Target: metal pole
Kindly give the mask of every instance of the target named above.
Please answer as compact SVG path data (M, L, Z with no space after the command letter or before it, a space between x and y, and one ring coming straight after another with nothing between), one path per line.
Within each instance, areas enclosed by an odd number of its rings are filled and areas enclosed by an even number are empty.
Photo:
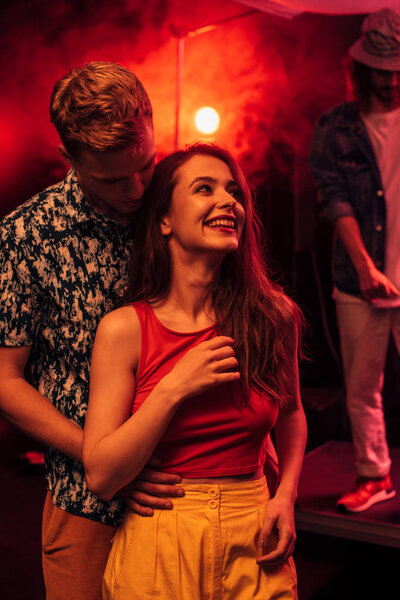
M175 118L175 132L174 149L175 151L179 149L179 124L180 116L181 100L182 90L183 72L184 58L185 38L180 36L177 40L177 52L176 75L176 95Z

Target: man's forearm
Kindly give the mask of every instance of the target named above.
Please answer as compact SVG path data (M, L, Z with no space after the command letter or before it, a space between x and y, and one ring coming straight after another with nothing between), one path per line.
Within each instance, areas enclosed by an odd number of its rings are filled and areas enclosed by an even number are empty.
M68 455L81 461L82 450L83 430L75 423L68 419L22 377L15 377L2 382L0 386L0 413L18 428L31 437Z
M358 223L354 217L342 217L337 220L335 231L349 256L357 272L359 281L360 291L366 300L371 301L377 298L387 298L400 296L400 292L397 288L375 265L372 259L365 248L361 235Z
M373 262L365 247L361 234L358 222L354 216L345 216L337 219L335 226L335 232L350 258L357 272L359 273L371 266Z

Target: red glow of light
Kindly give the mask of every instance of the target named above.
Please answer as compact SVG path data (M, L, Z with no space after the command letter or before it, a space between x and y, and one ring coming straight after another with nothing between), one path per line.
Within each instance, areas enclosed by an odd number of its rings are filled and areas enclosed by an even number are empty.
M174 149L175 119L175 88L177 41L170 30L190 32L242 12L241 4L211 0L193 3L182 0L146 0L123 0L119 3L98 2L94 13L92 1L76 3L64 0L57 3L44 0L40 2L6 2L4 21L8 24L0 39L7 52L7 61L3 61L0 94L2 102L0 162L0 216L28 198L26 187L32 193L54 182L57 168L65 169L57 151L59 139L55 129L49 122L48 105L53 84L69 69L93 60L114 61L130 68L139 76L149 94L153 107L158 159ZM225 23L205 33L186 38L179 124L179 146L183 147L204 137L209 141L209 134L200 134L193 119L196 107L217 106L222 118L214 140L227 148L238 158L244 171L264 181L270 162L270 151L280 157L282 170L288 168L285 152L275 152L276 143L306 161L315 120L325 110L343 99L344 90L341 61L350 45L359 35L361 16L337 17L302 15L298 23L261 12ZM325 39L319 53L315 52L315 38ZM37 22L45 22L45 27L37 28ZM65 22L74 24L65 28Z
M195 123L198 130L203 133L208 134L214 133L218 129L220 120L219 116L216 110L211 107L203 107L196 112L195 119Z

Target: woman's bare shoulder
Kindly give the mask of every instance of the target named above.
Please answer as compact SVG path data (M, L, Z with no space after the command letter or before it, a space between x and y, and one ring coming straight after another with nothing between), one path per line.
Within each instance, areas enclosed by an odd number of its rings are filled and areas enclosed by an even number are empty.
M125 341L131 341L138 338L140 341L141 328L139 318L135 309L130 305L121 307L105 315L101 320L98 327L96 337L107 338L110 342L122 343Z

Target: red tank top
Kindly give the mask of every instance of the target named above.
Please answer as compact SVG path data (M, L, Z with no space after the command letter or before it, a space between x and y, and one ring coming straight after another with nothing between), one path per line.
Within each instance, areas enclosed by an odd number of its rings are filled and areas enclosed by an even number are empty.
M154 452L161 462L158 470L177 474L186 478L220 477L251 473L264 464L265 456L265 442L267 435L275 423L278 412L276 404L267 396L255 390L251 390L247 404L244 404L239 381L214 387L197 396L186 399L179 407ZM133 304L140 320L142 340L140 361L136 378L136 390L132 410L132 414L139 408L162 377L169 373L179 359L189 350L200 343L216 336L215 326L191 333L182 333L173 331L164 326L157 318L149 305L145 302L138 302Z

